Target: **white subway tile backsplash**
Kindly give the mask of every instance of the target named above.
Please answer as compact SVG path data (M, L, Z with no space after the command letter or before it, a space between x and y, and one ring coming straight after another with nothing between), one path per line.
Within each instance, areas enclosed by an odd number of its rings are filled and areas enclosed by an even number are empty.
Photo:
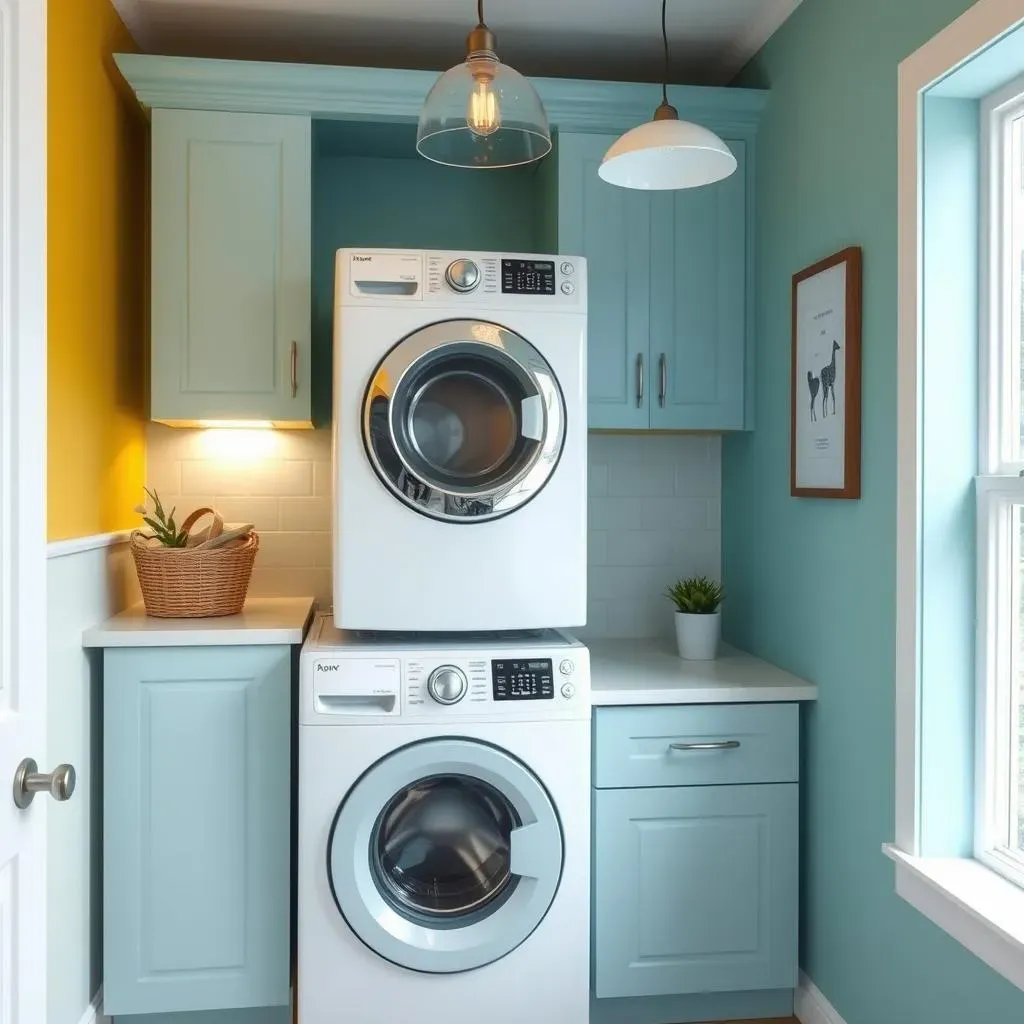
M637 525L640 520L642 507L641 499L634 497L590 497L589 502L588 528L592 530L626 530Z
M275 497L220 496L213 499L214 505L229 523L252 523L258 532L263 533L280 529L280 500Z
M301 496L313 494L313 462L285 459L234 463L225 458L213 459L189 460L181 463L181 493L209 492L230 496Z
M683 530L706 529L708 521L708 504L706 498L688 498L675 496L671 498L652 497L643 499L640 525L645 529L678 531Z
M663 596L665 587L679 576L697 573L719 576L721 569L721 508L720 439L710 435L589 435L588 624L578 632L585 638L643 636L672 633L671 605ZM255 595L311 594L324 604L331 603L331 439L329 431L267 431L233 441L228 432L177 430L150 423L147 433L148 482L160 481L162 498L179 506L179 520L197 505L214 505L229 522L253 522L261 536L261 551L254 570L251 592Z
M280 501L281 529L288 531L331 531L331 508L330 499L313 497L303 498L283 497Z

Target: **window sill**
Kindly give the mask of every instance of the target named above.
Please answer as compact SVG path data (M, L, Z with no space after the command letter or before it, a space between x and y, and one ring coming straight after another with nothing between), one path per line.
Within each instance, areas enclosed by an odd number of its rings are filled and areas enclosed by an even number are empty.
M1024 990L1024 890L973 859L922 858L910 855L891 844L885 844L882 851L896 864L896 890L898 895L1017 987Z

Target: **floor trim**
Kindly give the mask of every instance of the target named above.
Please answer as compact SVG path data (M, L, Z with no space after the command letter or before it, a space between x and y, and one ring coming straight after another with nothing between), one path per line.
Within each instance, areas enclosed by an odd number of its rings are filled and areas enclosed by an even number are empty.
M79 1024L110 1024L108 1018L104 1015L102 1007L102 986L97 992L88 1006L80 1019Z
M799 977L799 983L795 993L794 1007L795 1015L802 1024L845 1024L844 1020L832 1006L813 982L801 971Z

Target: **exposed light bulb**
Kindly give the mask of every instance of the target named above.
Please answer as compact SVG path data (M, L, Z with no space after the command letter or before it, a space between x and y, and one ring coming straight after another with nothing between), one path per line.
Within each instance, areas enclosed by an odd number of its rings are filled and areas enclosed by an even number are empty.
M501 118L497 95L493 87L493 75L488 70L479 70L471 68L474 80L474 87L470 95L467 107L467 126L474 135L486 138L496 132L501 126Z

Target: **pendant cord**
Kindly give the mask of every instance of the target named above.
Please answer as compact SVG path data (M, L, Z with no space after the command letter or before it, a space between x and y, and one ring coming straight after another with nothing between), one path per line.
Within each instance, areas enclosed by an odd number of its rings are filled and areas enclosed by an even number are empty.
M663 52L663 104L668 105L667 88L667 84L669 60L669 55L666 19L667 0L662 0L662 10L661 14L662 20ZM482 10L482 4L483 0L478 0Z
M477 0L478 16L478 25L484 25L483 8L483 0Z

